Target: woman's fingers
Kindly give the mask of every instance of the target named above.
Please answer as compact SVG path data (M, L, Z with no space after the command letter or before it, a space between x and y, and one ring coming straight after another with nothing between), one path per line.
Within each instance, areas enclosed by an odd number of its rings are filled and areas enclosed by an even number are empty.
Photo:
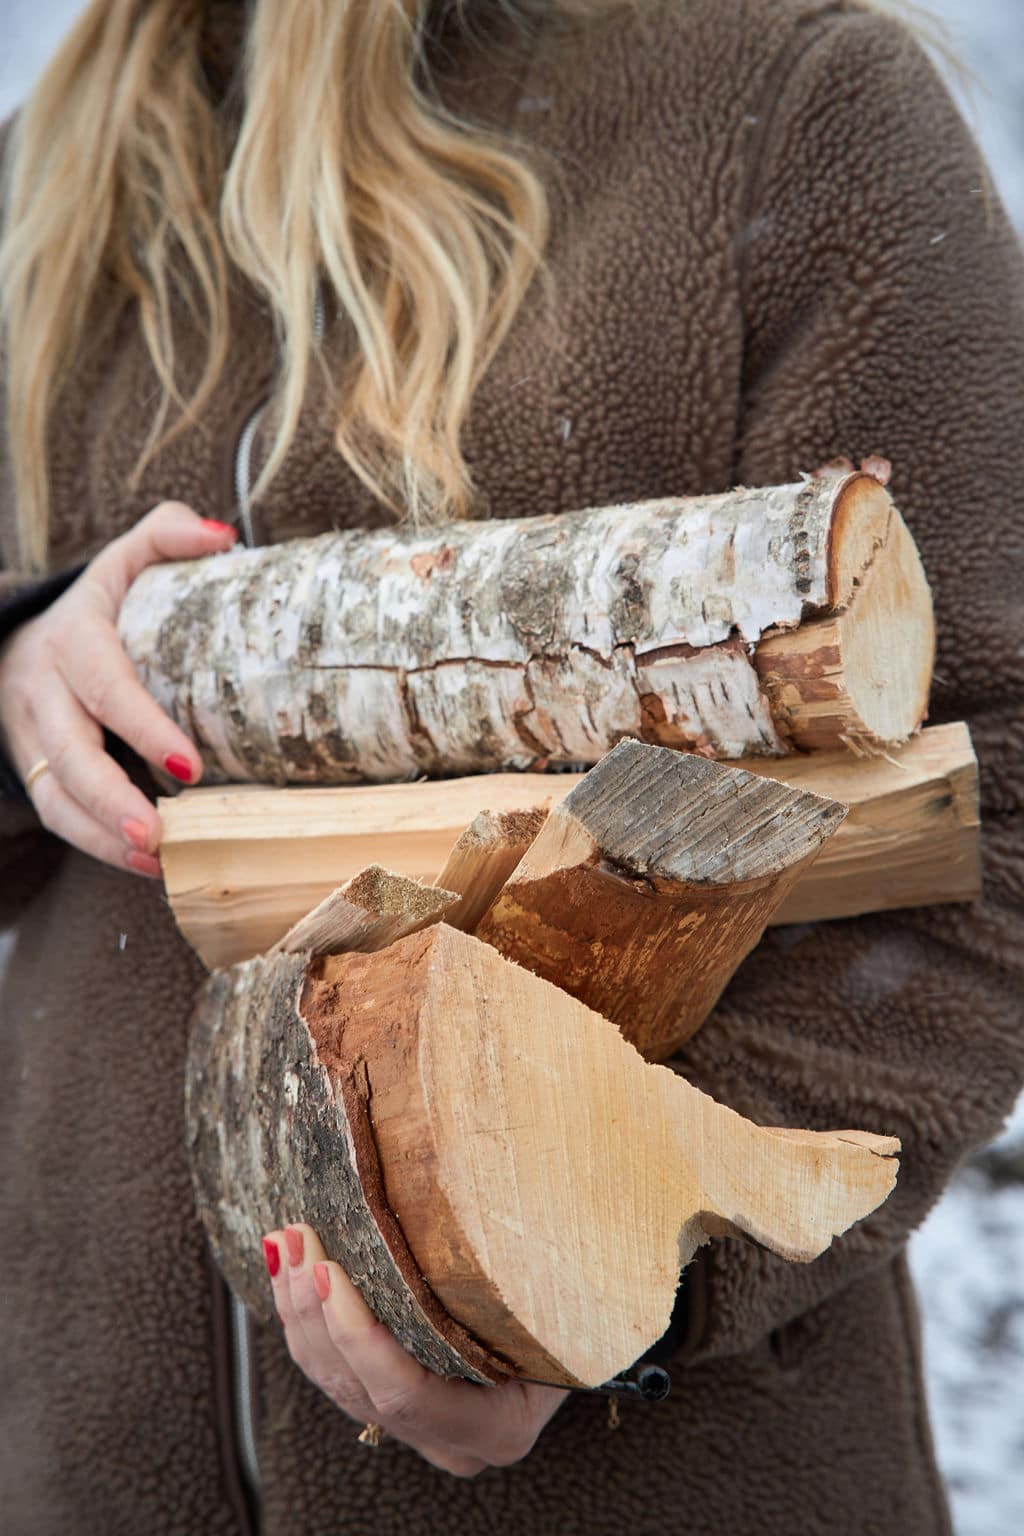
M421 1439L451 1447L458 1454L491 1465L507 1465L522 1458L531 1449L541 1429L567 1395L560 1389L514 1383L492 1389L436 1376L419 1365L376 1318L339 1265L328 1262L315 1268L323 1294L323 1313L329 1335L359 1379L374 1408L373 1416L402 1439L414 1443Z
M201 517L184 503L168 501L159 504L130 529L103 549L92 561L81 578L86 588L101 598L108 618L114 621L129 586L147 566L165 561L194 558L230 549L238 539L237 530L230 525Z
M127 589L146 566L168 559L184 559L226 551L236 542L237 532L227 524L200 518L182 503L163 503L100 553L50 609L20 626L0 646L0 745L23 777L45 757L50 771L35 779L32 798L46 827L75 846L111 864L156 876L160 866L153 854L162 831L156 809L103 750L101 727L107 727L145 760L186 784L201 778L202 764L195 746L144 689L121 646L115 625Z
M305 1227L276 1230L264 1237L264 1252L271 1279L277 1311L285 1331L286 1341L294 1362L345 1411L363 1422L372 1417L372 1406L355 1374L331 1342L313 1280L313 1265L325 1256L312 1228Z
M197 783L203 768L196 747L143 688L117 637L116 619L128 588L145 567L167 560L193 558L225 551L237 541L237 530L222 522L201 518L183 503L167 502L160 504L95 557L80 578L81 609L92 618L89 646L71 643L72 629L81 630L82 612L70 609L63 634L58 636L54 654L62 677L90 715L116 734L149 763L166 771L183 783Z
M130 850L152 854L160 844L161 822L155 808L104 749L102 730L57 678L36 700L34 721L42 756L47 758L51 772L75 802L105 831L119 839L124 853Z
M89 715L121 738L146 761L169 772L182 783L196 783L202 774L202 763L196 747L143 688L111 625L101 620L91 635L89 645L62 646L56 655L59 674L71 692Z
M269 1234L263 1241L278 1311L292 1359L340 1408L359 1423L382 1422L381 1416L344 1352L332 1339L327 1327L324 1303L329 1284L325 1285L325 1253L314 1230L302 1223ZM432 1434L403 1432L397 1424L386 1425L434 1465L463 1476L476 1475L486 1463L457 1451ZM386 1334L389 1341L418 1372L423 1370Z
M159 860L151 854L129 849L123 841L101 825L75 801L52 772L46 772L36 779L30 791L30 797L42 823L49 831L83 851L116 867L129 868L140 874L158 878L161 872Z

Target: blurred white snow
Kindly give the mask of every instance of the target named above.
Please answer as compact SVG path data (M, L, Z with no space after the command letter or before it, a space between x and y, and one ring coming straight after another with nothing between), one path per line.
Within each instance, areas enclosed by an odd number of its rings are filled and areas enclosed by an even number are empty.
M937 1453L950 1493L957 1536L1020 1536L1024 1531L1024 1100L1020 1101L1009 1130L988 1154L972 1162L961 1172L910 1244L911 1267L918 1289L924 1326L926 1378Z
M921 1295L929 1395L939 1458L951 1491L957 1536L1022 1536L1024 1521L1024 1099L1009 1130L992 1157L972 1163L958 1177L911 1244L911 1264ZM1024 0L934 0L924 8L947 24L949 43L974 77L966 87L954 77L951 82L969 122L979 138L1016 227L1024 233ZM78 0L0 0L0 118L6 117L30 87L56 43L81 8Z

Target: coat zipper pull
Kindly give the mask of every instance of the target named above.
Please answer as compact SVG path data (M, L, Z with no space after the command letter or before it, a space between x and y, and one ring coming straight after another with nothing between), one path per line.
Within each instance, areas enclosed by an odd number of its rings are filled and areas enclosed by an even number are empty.
M256 535L251 500L252 477L251 468L252 448L261 417L269 403L269 398L260 403L246 421L239 438L234 459L234 492L243 535L247 547L255 547L258 542ZM326 323L325 304L322 285L318 277L315 290L313 313L313 340L319 346L323 339Z
M260 420L268 402L264 400L251 414L244 425L237 444L234 465L234 486L236 502L245 544L251 548L257 545L251 501L251 460L253 443Z

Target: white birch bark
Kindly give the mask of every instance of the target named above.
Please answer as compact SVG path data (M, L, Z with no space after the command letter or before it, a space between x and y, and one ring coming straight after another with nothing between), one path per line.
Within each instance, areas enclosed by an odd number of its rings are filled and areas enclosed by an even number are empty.
M788 750L750 656L760 636L844 607L885 539L892 508L884 491L866 476L831 470L799 484L510 521L461 523L422 533L402 529L346 532L145 571L129 592L121 614L121 638L145 686L200 746L209 783L238 780L332 784L595 762L625 735L729 758ZM857 487L857 518L837 514L850 487Z

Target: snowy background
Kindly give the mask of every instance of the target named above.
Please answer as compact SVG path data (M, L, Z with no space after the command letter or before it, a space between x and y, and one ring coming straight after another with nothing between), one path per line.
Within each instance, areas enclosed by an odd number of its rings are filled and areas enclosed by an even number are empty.
M950 1488L958 1536L1021 1536L1024 1531L1024 1102L997 1146L965 1168L911 1245L911 1260L922 1296L929 1390L939 1458ZM947 41L970 73L968 80L954 79L953 86L989 158L998 185L1018 229L1024 233L1024 0L935 0L926 8L947 26ZM79 7L78 0L0 0L0 117L6 116L27 89Z

